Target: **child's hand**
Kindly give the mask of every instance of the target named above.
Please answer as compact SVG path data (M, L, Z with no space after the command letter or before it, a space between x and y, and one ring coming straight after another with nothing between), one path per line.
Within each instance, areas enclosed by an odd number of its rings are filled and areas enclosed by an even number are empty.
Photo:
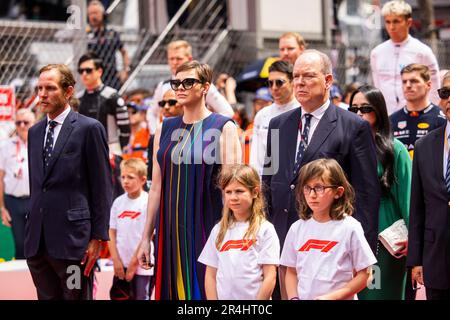
M135 264L133 263L132 265L131 262L128 268L127 267L126 275L125 277L126 281L130 282L133 278L136 272L138 264L137 263Z
M114 275L118 278L122 280L125 278L125 274L124 270L123 265L120 259L115 259L117 260L113 260L114 270Z

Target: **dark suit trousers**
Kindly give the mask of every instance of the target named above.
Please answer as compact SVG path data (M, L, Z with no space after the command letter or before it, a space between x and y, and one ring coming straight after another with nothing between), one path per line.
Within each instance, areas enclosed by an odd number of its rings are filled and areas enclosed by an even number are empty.
M92 300L93 286L93 277L94 271L92 270L89 277L83 276L84 266L80 266L80 261L76 261L55 259L48 255L42 236L38 253L33 257L27 259L27 263L32 276L33 281L37 291L38 300Z

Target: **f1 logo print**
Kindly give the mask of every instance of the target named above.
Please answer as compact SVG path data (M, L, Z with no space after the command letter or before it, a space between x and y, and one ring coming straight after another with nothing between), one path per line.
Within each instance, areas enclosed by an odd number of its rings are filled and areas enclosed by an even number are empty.
M228 251L232 249L237 249L241 251L246 251L257 241L255 240L247 240L241 239L243 240L229 240L221 247L220 252Z
M307 252L311 250L311 249L315 249L320 250L320 251L325 253L331 250L338 242L336 241L321 240L315 239L310 239L297 251L304 252L302 251Z

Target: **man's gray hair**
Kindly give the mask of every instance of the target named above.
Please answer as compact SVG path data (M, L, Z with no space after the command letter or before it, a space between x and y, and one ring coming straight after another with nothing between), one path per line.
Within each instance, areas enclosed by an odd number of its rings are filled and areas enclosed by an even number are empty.
M103 3L98 0L93 0L88 3L88 7L92 5L95 5L101 8L101 10L104 14L105 10L105 8L103 4Z
M328 74L332 74L332 64L330 58L324 53L318 50L314 49L307 49L300 55L311 54L315 54L319 56L321 63L321 72L326 75Z

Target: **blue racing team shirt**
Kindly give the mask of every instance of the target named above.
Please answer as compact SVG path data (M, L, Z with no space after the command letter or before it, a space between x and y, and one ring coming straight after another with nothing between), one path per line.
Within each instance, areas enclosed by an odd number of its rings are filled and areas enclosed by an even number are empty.
M412 160L413 157L414 145L417 140L427 134L431 131L445 124L446 120L445 116L441 111L439 107L431 103L430 105L423 110L419 111L408 111L406 106L390 115L391 126L393 137L401 141L407 149Z

